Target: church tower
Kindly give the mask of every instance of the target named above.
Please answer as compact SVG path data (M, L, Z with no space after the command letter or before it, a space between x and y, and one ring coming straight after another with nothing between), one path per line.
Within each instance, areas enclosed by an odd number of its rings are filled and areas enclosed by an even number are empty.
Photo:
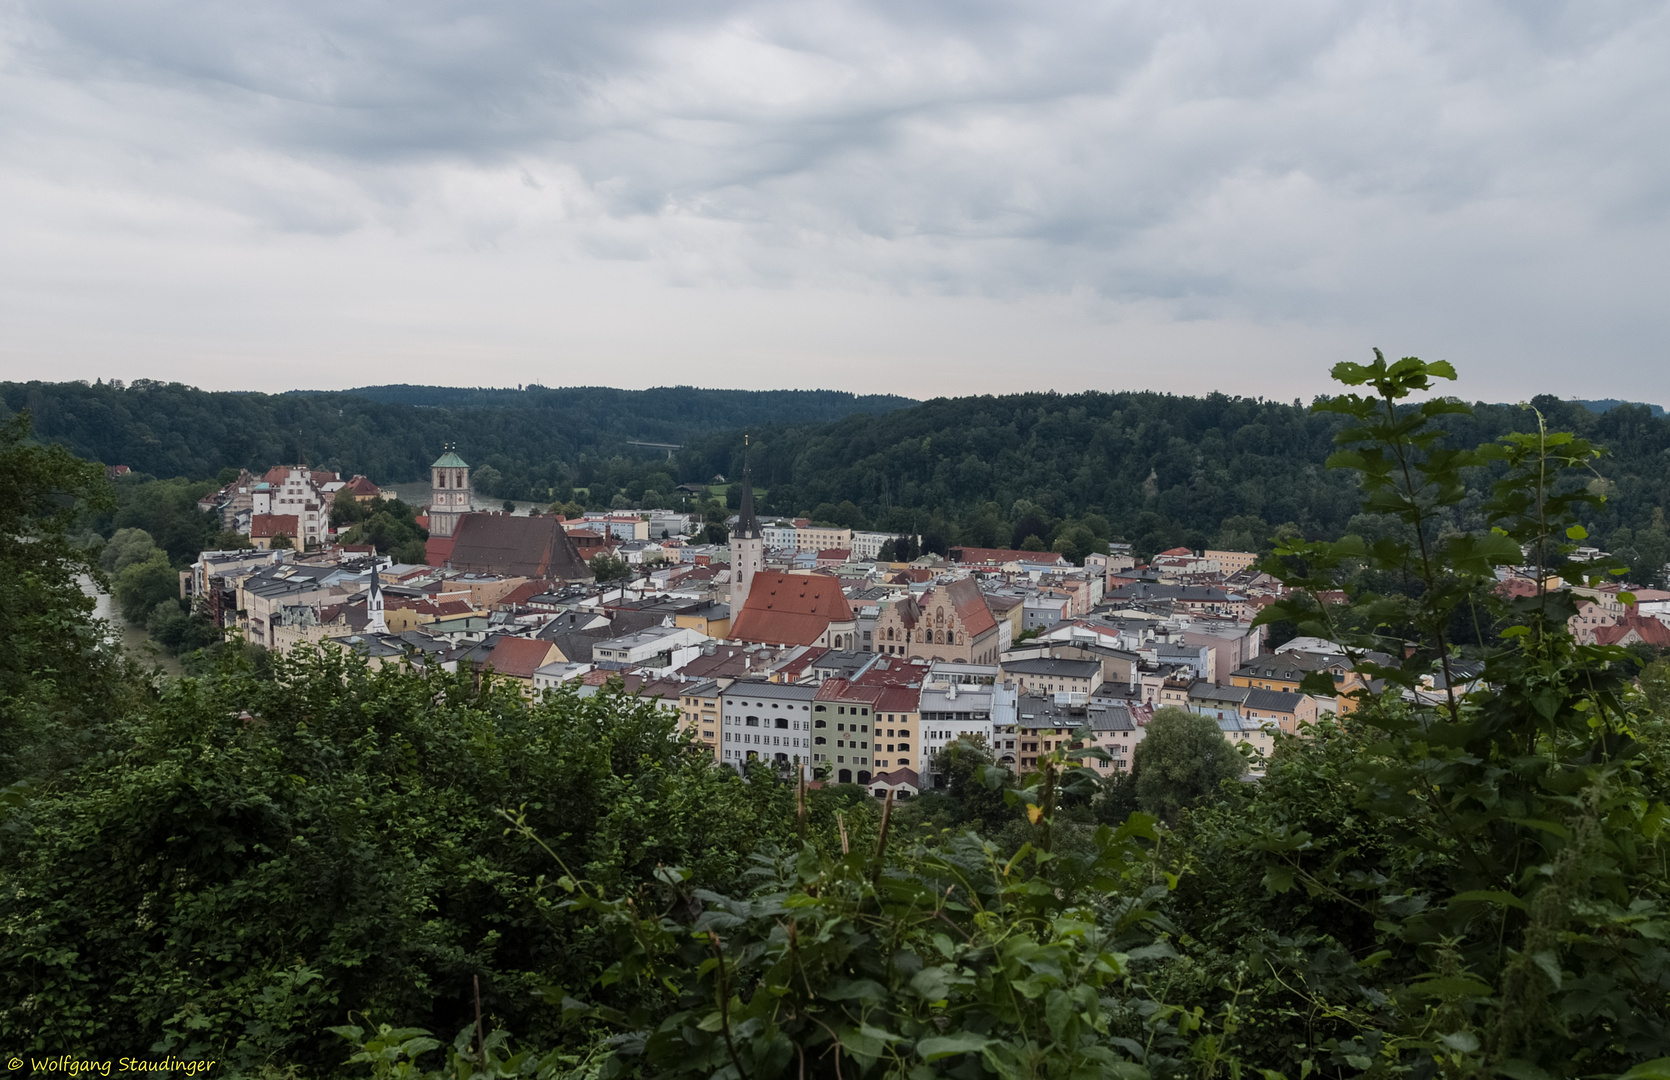
M729 539L731 570L730 608L733 625L743 610L755 575L763 569L764 540L759 524L755 515L750 465L745 441L745 460L742 479L742 490L738 522Z
M367 634L386 634L388 631L385 619L385 607L378 569L373 565L370 576L367 600L367 624L365 630Z
M471 511L469 480L469 466L456 454L454 445L448 444L444 453L432 466L432 493L428 515L429 519L428 531L431 537L450 538L455 534L460 516Z

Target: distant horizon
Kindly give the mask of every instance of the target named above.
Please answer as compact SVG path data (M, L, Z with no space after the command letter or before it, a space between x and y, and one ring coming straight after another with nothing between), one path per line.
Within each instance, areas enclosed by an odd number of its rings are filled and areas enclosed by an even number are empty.
M714 386L691 383L667 383L643 386L619 386L602 383L546 384L537 382L499 386L431 383L370 383L338 388L320 387L295 387L279 390L204 387L178 380L150 380L177 383L205 393L264 394L268 395L353 393L357 391L399 387L418 389L479 392L526 392L530 390L606 390L628 392L663 390L692 390L752 393L794 392L847 394L856 397L898 397L918 405L938 400L986 396L1003 397L1035 393L1068 395L1080 393L1152 393L1180 397L1207 397L1217 393L1259 401L1285 403L1285 396L1238 394L1218 389L1182 392L1135 386L1115 387L1090 387L1072 390L1032 387L993 393L940 394L933 397L914 398L896 391L854 390L835 387L764 387ZM1650 401L1625 398L1585 398L1555 394L1562 401L1592 407L1598 405L1637 405L1652 408L1656 415L1670 415L1670 406ZM1440 383L1434 391L1472 403L1509 406L1548 392L1540 390L1511 400L1463 395ZM135 379L79 378L53 380L6 377L0 381L21 382L108 384L117 380L129 386ZM1321 395L1321 391L1301 400L1305 404Z

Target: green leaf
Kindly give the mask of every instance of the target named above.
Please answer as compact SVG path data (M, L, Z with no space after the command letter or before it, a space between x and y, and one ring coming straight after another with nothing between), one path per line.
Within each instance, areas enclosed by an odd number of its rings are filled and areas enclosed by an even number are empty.
M1557 991L1562 986L1563 976L1559 963L1558 957L1552 950L1544 950L1532 955L1532 960L1549 978Z
M1670 1057L1664 1057L1641 1063L1633 1067L1619 1077L1618 1080L1670 1080Z
M1498 1074L1509 1077L1513 1080L1556 1080L1550 1074L1538 1066L1522 1059L1509 1059L1500 1063L1497 1068Z
M1471 1053L1478 1050L1481 1044L1479 1038L1474 1033L1464 1031L1439 1036L1441 1042L1450 1049L1465 1053Z
M1451 898L1450 903L1467 902L1480 902L1497 904L1522 910L1528 910L1526 903L1510 893L1498 890L1469 890L1457 894Z
M971 1031L959 1031L947 1035L930 1037L919 1040L916 1045L916 1052L928 1063L958 1054L979 1052L992 1044L992 1040Z

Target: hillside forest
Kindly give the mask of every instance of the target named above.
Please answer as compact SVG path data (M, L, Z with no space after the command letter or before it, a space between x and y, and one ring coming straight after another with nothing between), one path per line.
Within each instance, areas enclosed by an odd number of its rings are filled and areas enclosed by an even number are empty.
M952 398L920 403L819 392L546 390L457 391L426 387L382 387L336 394L210 394L177 385L139 382L122 389L76 384L0 384L0 410L30 409L37 435L91 460L127 465L142 474L117 489L128 515L164 513L169 537L158 540L177 564L216 529L177 512L183 490L207 490L239 468L261 469L298 458L384 483L420 480L444 443L455 442L474 468L475 490L489 499L528 499L571 510L654 505L705 513L708 540L724 539L723 519L739 505L745 427L752 440L752 471L761 512L922 537L925 550L942 553L957 545L1057 550L1076 562L1120 539L1144 556L1176 546L1264 551L1279 536L1331 537L1372 527L1358 517L1356 480L1324 466L1342 422L1332 413L1287 403L1214 394L1199 398L1128 392ZM1623 559L1638 584L1657 583L1670 552L1663 507L1670 503L1670 419L1643 405L1567 402L1541 395L1524 406L1475 404L1446 437L1469 446L1521 429L1537 418L1606 446L1589 479L1610 497L1584 524L1593 542ZM1488 467L1470 479L1472 494L1451 512L1454 528L1477 528ZM679 443L679 451L631 446L630 441ZM684 483L709 486L709 494L680 495Z
M1438 394L1449 365L1379 360L1334 369L1342 390L1312 408L1337 422L1333 463L1384 527L1378 537L1282 538L1264 565L1293 588L1268 617L1362 650L1389 634L1411 644L1394 668L1359 660L1378 688L1256 762L1228 749L1209 720L1173 709L1156 714L1130 775L1100 776L1066 738L1020 777L993 766L977 739L946 749L947 789L887 804L850 785L810 788L765 769L718 769L663 710L612 687L585 699L566 689L531 700L489 675L368 665L334 649L266 657L228 641L197 674L173 678L140 669L95 620L78 579L106 574L86 522L119 511L101 467L31 437L24 417L0 425L0 837L0 1043L22 1063L59 1055L212 1061L214 1076L743 1080L1116 1077L1131 1080L1461 1078L1659 1080L1670 1073L1670 660L1575 643L1565 629L1574 604L1564 591L1505 599L1488 587L1499 564L1568 555L1609 502L1589 471L1601 449L1582 436L1536 427L1454 447L1475 410ZM1459 659L1483 666L1470 689L1446 677ZM1481 633L1457 646L1448 631L1465 610Z

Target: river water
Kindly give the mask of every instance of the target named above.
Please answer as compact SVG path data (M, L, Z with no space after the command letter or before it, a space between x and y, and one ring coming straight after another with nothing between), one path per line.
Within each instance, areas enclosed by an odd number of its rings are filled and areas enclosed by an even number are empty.
M81 586L84 592L96 598L94 617L107 620L126 653L143 665L159 664L168 674L179 675L184 673L177 658L166 653L152 641L145 629L128 623L114 607L113 600L109 594L98 590L89 578L81 578Z

